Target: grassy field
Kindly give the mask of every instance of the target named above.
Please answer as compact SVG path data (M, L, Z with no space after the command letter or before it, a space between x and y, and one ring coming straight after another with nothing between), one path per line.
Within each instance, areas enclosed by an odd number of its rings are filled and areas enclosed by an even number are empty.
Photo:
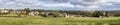
M56 18L48 18L36 16L29 16L31 17L27 16L29 17L0 17L0 25L120 25L120 17L116 17L102 18L95 18L85 17L81 17L67 18L62 18L64 17Z

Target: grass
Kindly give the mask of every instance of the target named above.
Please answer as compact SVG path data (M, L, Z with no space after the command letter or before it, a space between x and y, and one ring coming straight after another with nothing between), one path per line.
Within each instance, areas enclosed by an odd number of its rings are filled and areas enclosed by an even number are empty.
M67 18L62 18L64 17L56 18L48 18L36 16L29 16L27 17L15 17L17 18L13 17L0 17L0 25L120 25L119 22L120 24L120 17L116 17L102 18L97 18L85 17L81 17Z

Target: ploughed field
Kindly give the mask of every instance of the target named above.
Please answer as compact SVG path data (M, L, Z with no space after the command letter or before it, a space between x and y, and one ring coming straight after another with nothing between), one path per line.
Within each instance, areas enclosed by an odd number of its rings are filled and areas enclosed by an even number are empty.
M0 25L120 25L120 17L106 17L100 18L86 17L75 17L71 18L59 17L55 18L51 17L47 17L33 16L23 16L21 17L0 17Z

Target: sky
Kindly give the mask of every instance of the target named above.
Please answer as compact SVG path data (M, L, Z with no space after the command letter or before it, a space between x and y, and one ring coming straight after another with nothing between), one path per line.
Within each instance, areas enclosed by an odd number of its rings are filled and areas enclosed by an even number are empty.
M22 9L26 8L35 9L41 9L54 10L120 10L120 0L0 0L0 8L3 9Z

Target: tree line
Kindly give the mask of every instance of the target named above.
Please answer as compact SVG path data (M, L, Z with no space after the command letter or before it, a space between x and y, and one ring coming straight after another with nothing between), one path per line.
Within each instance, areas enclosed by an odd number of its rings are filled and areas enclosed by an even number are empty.
M114 16L120 16L120 12L119 14L120 11L119 10L115 11L83 11L77 10L79 11L71 10L48 10L38 9L34 9L30 10L30 8L26 8L22 10L25 11L28 13L32 11L36 11L43 12L50 12L61 13L65 13L75 15L80 15L84 17L98 17L102 16L103 17L107 17L111 16L111 12L113 15Z

